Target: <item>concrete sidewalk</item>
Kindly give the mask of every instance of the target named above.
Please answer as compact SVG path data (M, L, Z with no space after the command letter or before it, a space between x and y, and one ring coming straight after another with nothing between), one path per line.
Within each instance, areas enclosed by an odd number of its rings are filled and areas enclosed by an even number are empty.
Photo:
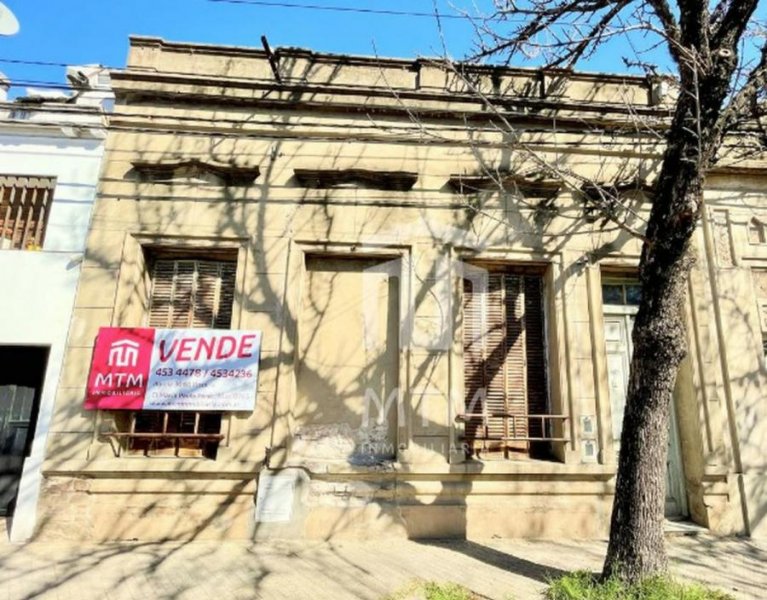
M417 579L459 582L487 598L539 598L547 577L565 570L599 569L606 544L599 542L556 542L507 540L422 542L389 540L375 543L278 543L260 544L240 542L128 543L85 545L32 543L19 547L0 541L0 599L61 598L155 599L218 598L308 599L317 600L367 599L377 600ZM740 598L759 599L767 597L767 545L741 540L721 540L706 536L670 538L669 547L676 575L716 586Z

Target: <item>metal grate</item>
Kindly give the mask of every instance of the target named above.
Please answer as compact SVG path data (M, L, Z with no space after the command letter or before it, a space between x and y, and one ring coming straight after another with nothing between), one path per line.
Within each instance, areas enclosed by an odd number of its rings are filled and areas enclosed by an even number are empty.
M110 434L115 438L125 438L128 443L128 450L132 453L139 453L149 456L160 456L164 455L215 458L218 444L224 437L220 432L221 426L221 413L147 411L131 413L129 431Z

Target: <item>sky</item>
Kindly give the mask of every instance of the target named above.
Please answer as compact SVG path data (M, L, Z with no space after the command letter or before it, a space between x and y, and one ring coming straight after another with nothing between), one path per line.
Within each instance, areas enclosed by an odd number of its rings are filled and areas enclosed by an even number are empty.
M440 30L432 14L435 6L445 15L456 15L455 6L471 7L474 0L3 0L20 21L20 31L16 36L0 37L0 70L12 81L65 82L63 67L20 64L12 61L35 61L74 64L96 63L116 67L124 66L128 47L128 36L132 34L158 36L170 40L260 47L260 36L266 34L272 46L298 46L318 51L403 57L442 55ZM471 50L474 36L472 25L464 19L444 18L441 31L449 53L453 58L464 58ZM612 47L583 65L587 70L618 72L627 71L619 57L633 53L625 41L617 41ZM346 8L429 13L428 17L372 14L287 7L285 3ZM487 5L487 0L475 0L479 6ZM518 60L519 66L535 66Z

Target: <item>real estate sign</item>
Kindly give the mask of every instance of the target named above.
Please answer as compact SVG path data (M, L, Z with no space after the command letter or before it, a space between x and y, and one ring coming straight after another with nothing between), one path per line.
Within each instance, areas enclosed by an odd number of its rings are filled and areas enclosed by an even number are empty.
M184 329L124 328L103 327L97 337L88 381L85 409L134 410L203 410L252 411L255 406L261 338L261 331L245 331Z

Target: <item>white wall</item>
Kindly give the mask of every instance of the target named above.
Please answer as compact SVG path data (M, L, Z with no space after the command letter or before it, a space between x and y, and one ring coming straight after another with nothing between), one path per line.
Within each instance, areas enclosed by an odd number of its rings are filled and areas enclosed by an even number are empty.
M54 199L49 219L43 251L59 252L64 251L83 251L103 152L103 140L56 137L39 137L27 135L4 135L0 133L0 174L51 176L57 177ZM25 259L16 251L18 262Z
M0 271L3 283L0 293L0 345L33 345L48 346L50 353L41 398L37 425L30 455L25 461L11 531L11 540L18 541L29 539L34 531L43 457L80 269L80 265L103 154L103 140L25 135L0 134L0 174L51 176L57 177L43 251L0 250Z

